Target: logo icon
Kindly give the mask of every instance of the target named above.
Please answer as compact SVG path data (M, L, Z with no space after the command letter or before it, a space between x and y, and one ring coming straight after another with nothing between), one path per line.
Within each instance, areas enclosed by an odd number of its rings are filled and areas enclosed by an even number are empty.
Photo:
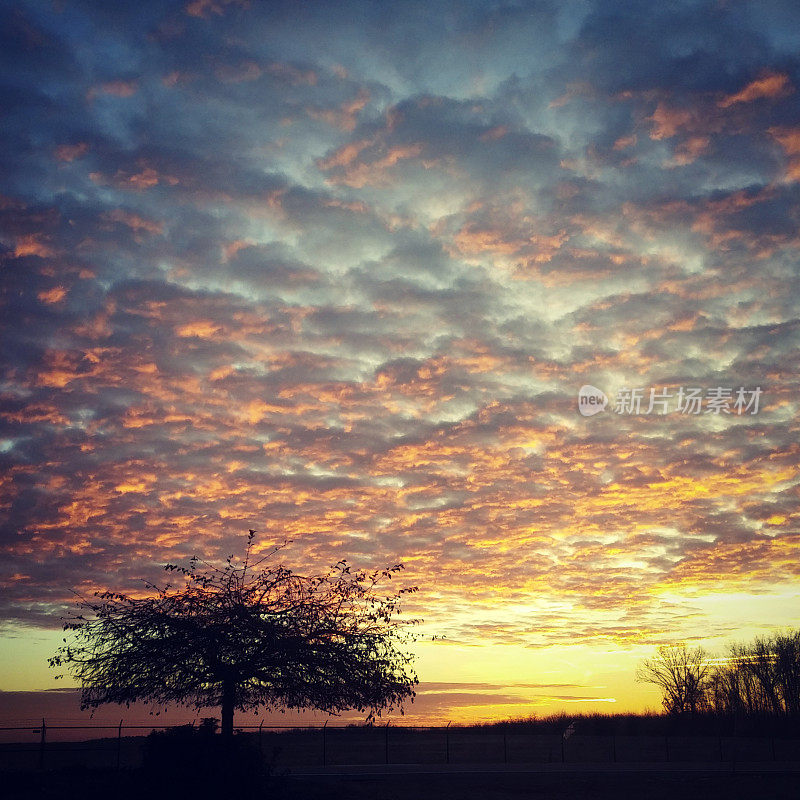
M581 415L585 417L592 416L604 410L609 401L608 398L603 391L591 385L582 385L578 393L578 409Z

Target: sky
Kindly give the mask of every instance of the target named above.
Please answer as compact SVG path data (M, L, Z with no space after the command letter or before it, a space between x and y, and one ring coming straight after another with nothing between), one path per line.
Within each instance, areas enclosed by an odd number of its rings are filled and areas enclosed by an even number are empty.
M634 682L635 666L661 643L685 641L720 651L728 642L800 623L798 386L800 323L800 8L794 2L301 2L71 3L22 1L0 5L0 578L0 688L4 696L56 687L46 661L61 640L60 618L76 597L104 588L136 592L168 563L240 553L251 527L264 549L289 539L283 561L298 571L320 570L342 558L367 569L403 562L408 616L418 616L416 719L492 719L560 711L625 711L659 707L658 692Z

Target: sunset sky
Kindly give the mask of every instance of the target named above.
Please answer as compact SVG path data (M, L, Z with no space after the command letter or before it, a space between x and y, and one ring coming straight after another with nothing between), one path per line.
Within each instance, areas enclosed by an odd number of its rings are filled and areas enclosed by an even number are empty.
M662 643L684 640L719 651L730 641L800 623L800 425L800 6L792 2L286 2L140 0L135 3L4 3L0 23L0 616L0 691L52 689L47 660L60 641L60 617L75 596L106 587L135 592L167 562L240 553L250 527L265 548L289 538L282 560L299 572L320 569L342 558L365 568L404 562L404 583L420 587L404 608L423 619L416 668L423 685L411 714L421 721L658 708L658 692L634 683L635 664ZM585 384L605 391L609 404L593 417L579 414L578 392ZM624 402L640 389L641 406Z

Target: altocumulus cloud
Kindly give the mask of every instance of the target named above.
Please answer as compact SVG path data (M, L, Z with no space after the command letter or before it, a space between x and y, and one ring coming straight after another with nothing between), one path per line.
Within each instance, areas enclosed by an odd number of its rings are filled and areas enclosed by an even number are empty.
M790 3L585 3L267 4L196 0L186 3L14 5L0 24L3 108L0 273L0 546L3 552L3 619L54 626L71 588L132 587L167 559L228 554L247 527L262 530L265 544L290 538L292 559L317 566L344 557L369 565L404 560L429 624L456 642L536 643L660 641L697 617L690 605L658 599L667 592L759 592L797 582L799 556L797 431L800 155L798 10ZM762 387L759 414L578 415L574 396L587 381L612 393L626 387Z

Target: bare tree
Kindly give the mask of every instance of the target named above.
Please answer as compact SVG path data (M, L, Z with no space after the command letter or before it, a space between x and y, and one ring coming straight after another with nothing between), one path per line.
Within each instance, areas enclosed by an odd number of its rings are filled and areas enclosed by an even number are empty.
M383 710L396 708L414 697L417 678L411 667L412 658L399 647L409 639L406 624L398 620L400 596L417 588L404 588L386 595L382 585L402 569L402 564L374 572L354 571L342 560L325 575L301 576L282 566L265 564L279 548L253 562L253 531L249 534L244 560L237 565L230 556L221 568L193 558L188 568L168 564L165 570L183 576L183 588L149 586L150 596L139 598L112 592L97 593L94 601L82 600L64 625L77 639L61 647L50 661L52 667L66 666L82 686L82 708L109 703L129 704L139 700L192 705L196 707L221 706L223 735L232 735L234 710L260 707L313 708L332 713L354 708L372 718Z
M800 713L800 629L756 638L751 642L730 644L729 655L714 670L710 680L709 702L714 710L726 713L761 714L774 715Z
M775 662L776 680L782 701L784 713L795 714L800 713L800 630L793 630L783 633L776 634L773 638L773 651L775 655Z
M675 714L696 713L703 708L710 675L710 667L706 653L701 647L689 649L685 643L658 646L657 654L653 658L644 660L636 670L636 681L653 683L661 689L663 706L668 713Z

